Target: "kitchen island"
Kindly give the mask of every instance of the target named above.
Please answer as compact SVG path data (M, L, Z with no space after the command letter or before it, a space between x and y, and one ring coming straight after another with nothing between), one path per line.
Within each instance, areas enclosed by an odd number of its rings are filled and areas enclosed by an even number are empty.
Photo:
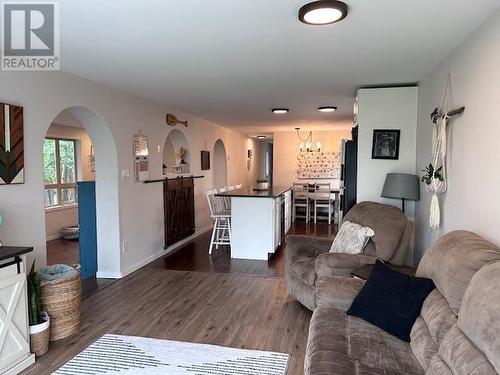
M272 187L264 191L258 191L251 187L244 187L239 189L217 194L215 196L229 198L231 202L231 257L238 259L268 260L283 242L285 235L291 227L291 187Z

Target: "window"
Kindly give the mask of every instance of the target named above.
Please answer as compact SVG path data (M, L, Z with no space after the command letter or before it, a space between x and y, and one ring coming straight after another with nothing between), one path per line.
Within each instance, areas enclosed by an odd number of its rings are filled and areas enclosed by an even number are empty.
M68 205L76 203L76 142L72 140L52 138L46 138L44 142L44 169L45 191L45 207L50 207Z

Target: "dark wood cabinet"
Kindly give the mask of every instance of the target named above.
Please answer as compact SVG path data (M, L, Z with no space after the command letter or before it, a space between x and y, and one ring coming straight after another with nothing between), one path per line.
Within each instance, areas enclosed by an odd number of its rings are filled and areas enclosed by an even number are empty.
M195 233L194 189L194 179L191 177L186 178L181 177L173 179L164 180L164 209L165 231L165 248Z

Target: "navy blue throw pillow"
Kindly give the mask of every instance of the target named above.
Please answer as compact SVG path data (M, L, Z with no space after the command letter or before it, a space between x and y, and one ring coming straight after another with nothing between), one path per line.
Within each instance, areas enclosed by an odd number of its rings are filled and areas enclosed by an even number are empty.
M411 329L420 312L425 299L435 287L432 279L409 276L390 269L387 265L378 260L364 286L354 300L347 313L360 318L409 343Z

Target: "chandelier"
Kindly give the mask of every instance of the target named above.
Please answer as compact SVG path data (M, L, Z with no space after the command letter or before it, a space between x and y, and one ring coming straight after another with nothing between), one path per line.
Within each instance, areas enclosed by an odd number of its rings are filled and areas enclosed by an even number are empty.
M298 127L296 128L295 128L297 135L298 139L302 142L301 143L299 147L300 152L308 152L321 151L322 145L320 141L316 142L316 148L314 148L313 143L313 136L312 131L309 131L309 132L305 138L300 135L300 128Z

